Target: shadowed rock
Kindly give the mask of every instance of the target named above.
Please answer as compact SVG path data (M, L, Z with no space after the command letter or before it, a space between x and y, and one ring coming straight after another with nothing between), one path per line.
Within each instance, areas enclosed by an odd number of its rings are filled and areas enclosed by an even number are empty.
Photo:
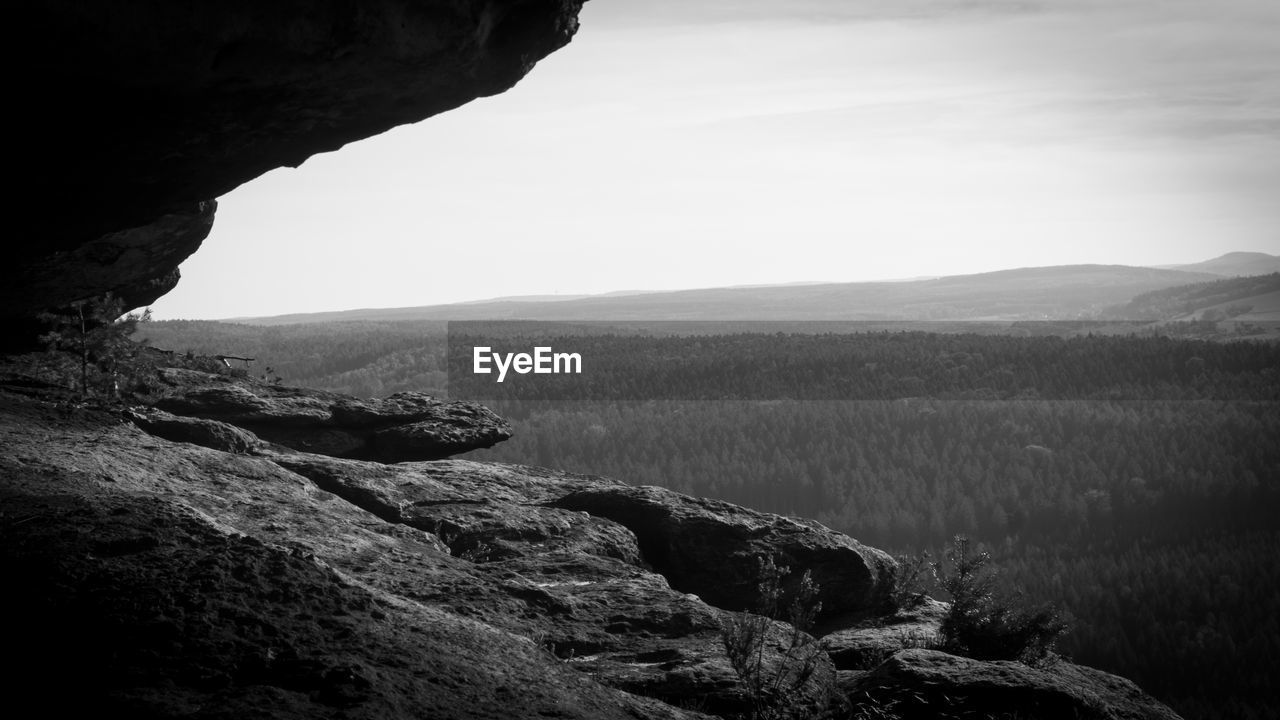
M425 606L401 602L353 584L305 552L268 545L252 537L227 532L181 506L148 496L110 495L93 498L4 496L2 510L36 522L0 527L0 553L11 581L21 583L25 593L5 599L6 610L20 613L23 623L8 634L5 651L20 654L24 663L10 673L11 700L26 703L27 688L42 687L52 673L74 673L76 692L41 695L40 706L50 717L93 712L148 717L397 718L438 717L461 718L675 718L687 716L582 680L573 670L546 659L538 646L508 633Z
M232 453L248 453L257 449L263 444L253 434L229 424L207 419L181 417L153 408L129 411L126 416L136 425L147 432L158 437L176 442L183 442Z
M555 499L591 488L627 487L615 480L531 467L456 460L386 466L307 455L279 455L274 461L383 519L434 533L446 541L452 554L479 563L475 571L493 580L504 592L471 597L464 611L524 634L538 635L543 645L572 666L613 687L716 713L739 713L749 710L749 701L723 649L721 630L726 614L695 596L672 589L664 577L642 567L635 535L621 524L586 513L546 506ZM816 703L834 688L834 669L825 655L815 658L815 674L805 685L800 699ZM774 622L764 659L770 671L783 662L777 648L790 627ZM423 590L445 603L458 592L452 587Z
M822 637L822 643L837 668L841 670L864 670L873 668L898 651L907 648L925 646L929 643L938 641L942 621L949 609L948 604L924 597L919 604L909 608L901 609L889 616L873 618L853 627L832 632Z
M571 494L551 503L557 507L583 511L621 523L637 535L643 558L666 577L676 589L696 594L714 606L735 610L752 609L760 605L756 558L773 557L777 564L794 569L787 582L796 584L802 571L809 570L818 586L823 618L848 613L876 614L886 606L897 565L885 552L865 546L814 521L792 519L750 510L721 501L685 496L663 488L626 486L589 489Z
M443 458L477 448L487 448L512 436L507 423L480 404L439 400L421 393L399 393L388 398L363 400L333 393L274 385L185 369L168 368L161 375L172 386L167 395L155 403L157 408L174 414L220 421L249 430L264 440L307 452L390 463Z
M1042 720L1175 720L1179 717L1165 706L1149 697L1129 681L1100 671L1064 662L1040 669L1009 661L984 662L930 650L912 649L901 651L853 683L853 697L885 705L892 703L897 717L911 720L937 717L939 706L958 717L1032 717Z
M582 0L315 0L302 5L278 0L225 0L176 4L155 0L120 0L111 3L41 2L15 7L10 22L49 50L14 76L9 104L26 109L14 120L23 142L14 151L10 170L23 181L13 208L24 234L0 269L0 316L31 317L39 310L110 291L137 303L148 302L175 283L177 265L195 250L208 233L215 198L276 167L296 167L311 156L512 88L541 58L567 44L576 32Z
M0 553L19 592L4 594L5 616L23 619L7 647L27 663L14 688L34 687L56 669L85 679L64 699L69 713L108 709L145 717L207 717L459 718L698 718L685 706L729 716L749 710L748 698L722 647L721 630L729 613L673 585L640 557L645 544L632 530L602 516L558 506L564 498L634 489L615 480L523 466L452 460L387 465L266 447L242 455L159 439L109 413L43 400L41 388L27 382L16 395L0 386L0 432L8 452L0 457ZM976 663L977 668L1006 667L1008 703L1074 700L1053 688L1054 681L1110 707L1160 707L1125 681L1064 663L1039 671L1012 664ZM760 531L750 539L751 549L783 558L799 532L825 538L830 530L726 506L717 509L723 520L745 512ZM839 673L817 644L814 669L797 701L821 701L839 685L883 694L897 686ZM931 718L954 697L976 697L983 683L962 674L920 681L934 697ZM762 650L766 671L779 667L791 627L774 621ZM677 515L703 503L672 492L663 498ZM704 572L726 576L722 557L709 557ZM824 570L815 578L836 584Z

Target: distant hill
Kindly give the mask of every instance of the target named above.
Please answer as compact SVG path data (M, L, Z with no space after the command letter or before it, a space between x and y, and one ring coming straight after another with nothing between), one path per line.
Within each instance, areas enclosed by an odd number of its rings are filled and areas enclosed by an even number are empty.
M1113 308L1104 313L1105 317L1124 318L1146 317L1156 321L1219 320L1231 319L1240 322L1280 322L1280 272L1259 276L1248 276L1168 288L1139 295L1124 305Z
M1193 272L1209 273L1228 277L1264 275L1280 271L1280 257L1258 252L1232 252L1212 259L1192 264L1160 266L1161 269L1169 269Z
M617 295L600 295L554 301L510 299L418 307L371 309L239 319L234 322L258 325L362 321L514 319L545 320L849 320L934 321L978 320L995 321L1092 319L1108 307L1121 305L1143 293L1220 278L1207 272L1112 265L1073 265L1020 269L910 281L812 284L702 289Z
M502 319L644 321L652 332L774 332L757 324L733 321L847 321L857 327L824 326L822 332L909 329L936 332L997 333L1043 333L1046 329L1023 320L1096 320L1129 322L1054 324L1048 332L1122 334L1149 332L1210 340L1280 338L1280 275L1226 279L1203 273L1120 266L1089 265L1023 269L913 281L730 288L591 297L551 302L511 299L480 303L283 316L230 323L210 321L166 321L147 323L138 333L159 349L256 358L250 371L259 376L281 375L290 382L369 397L410 388L441 393L446 382L444 340L447 320ZM700 320L710 326L690 330L691 324L671 321ZM805 332L784 322L778 331Z

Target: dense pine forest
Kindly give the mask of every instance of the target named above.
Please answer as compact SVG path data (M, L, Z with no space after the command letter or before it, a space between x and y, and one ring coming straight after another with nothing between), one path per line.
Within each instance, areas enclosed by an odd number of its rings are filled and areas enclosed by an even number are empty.
M563 386L576 378L544 378L522 388L512 383L492 406L516 420L518 438L473 456L610 475L787 514L807 516L894 553L937 552L960 532L984 544L1028 603L1053 602L1070 614L1073 627L1060 649L1077 660L1126 675L1193 718L1274 717L1280 701L1273 678L1280 673L1280 569L1273 560L1280 547L1280 346L1255 343L1221 343L1097 335L1019 337L964 334L760 335L739 333L708 337L521 338L511 345L539 342L580 351L599 371L581 382L602 400L548 401L547 396L591 397Z
M807 516L893 553L938 552L954 534L965 533L991 551L1009 586L1025 594L1027 603L1052 602L1069 614L1072 627L1059 649L1076 660L1129 677L1190 718L1275 718L1280 704L1280 567L1274 559L1280 547L1280 345L1125 336L1060 325L1017 327L1000 334L907 332L827 333L622 334L596 328L565 335L507 334L484 342L514 348L542 344L583 354L582 376L525 376L509 385L453 383L455 393L484 398L513 421L518 436L471 458L543 465L660 485L780 513ZM330 326L252 328L247 345L231 346L236 330L195 351L255 353L290 382L382 395L397 389L442 389L450 363L456 373L474 339L455 332L450 359L439 337L420 327Z
M344 322L274 326L258 326L210 321L176 320L146 323L135 336L140 341L168 351L206 355L230 355L253 358L247 369L256 376L280 377L287 384L342 392L360 397L377 397L408 389L444 395L447 382L445 363L445 322Z

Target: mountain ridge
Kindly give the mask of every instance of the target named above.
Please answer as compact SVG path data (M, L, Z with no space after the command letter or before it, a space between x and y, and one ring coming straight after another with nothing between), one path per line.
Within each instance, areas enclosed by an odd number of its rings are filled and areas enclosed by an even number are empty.
M1235 277L1268 274L1272 272L1280 272L1280 256L1273 256L1262 252L1233 251L1211 259L1195 263L1155 266L1162 269L1170 269L1197 272L1207 272L1222 275L1226 277Z
M891 280L842 283L798 283L656 291L631 291L559 299L555 296L511 297L458 303L388 308L373 308L226 319L222 322L263 325L360 321L513 319L544 320L987 320L1045 320L1084 319L1110 305L1120 305L1143 293L1222 278L1214 273L1142 266L1082 264L1018 268L979 273L910 280Z

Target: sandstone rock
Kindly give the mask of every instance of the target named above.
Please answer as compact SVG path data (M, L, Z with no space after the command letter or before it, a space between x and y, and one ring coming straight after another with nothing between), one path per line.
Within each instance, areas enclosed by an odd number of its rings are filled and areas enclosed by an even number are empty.
M841 670L870 670L901 649L926 646L938 639L942 621L949 608L947 604L925 597L919 604L909 608L900 609L891 615L865 621L854 627L835 631L823 636L822 643L836 667Z
M176 442L183 442L232 453L247 453L258 449L262 443L253 434L222 422L197 418L180 417L157 409L130 410L126 415L134 424L153 435Z
M635 565L640 559L634 534L611 521L541 504L549 495L556 497L593 484L613 485L615 481L530 468L463 461L386 466L307 455L281 455L273 458L277 464L312 480L316 485L387 521L406 525L444 537L455 555L464 553L484 561L563 551L618 559Z
M109 6L88 2L30 3L15 9L11 21L28 37L57 48L19 74L11 93L11 105L24 108L17 131L24 139L11 169L22 181L15 205L27 241L17 244L0 270L0 304L6 317L29 317L35 310L112 290L123 296L149 285L154 292L172 285L178 263L201 244L212 218L212 199L278 166L296 167L308 157L510 88L542 57L570 42L583 0L316 0L301 12L291 3L238 0L172 6L147 0L122 0Z
M759 604L757 558L771 556L778 565L794 569L788 581L796 583L802 570L809 570L819 586L823 618L848 613L876 614L886 606L897 566L890 556L812 521L800 521L753 511L721 501L684 496L662 488L625 486L582 490L551 503L557 507L584 511L619 522L636 534L644 559L669 580L674 588L696 594L714 606L735 610L754 609Z
M481 594L450 584L420 591L440 603L454 603L459 595L468 596L467 607L454 609L539 639L540 644L572 666L613 687L716 713L738 713L749 708L743 689L724 652L720 634L725 614L694 596L671 589L664 577L641 568L636 536L617 523L587 514L544 505L558 498L590 488L625 487L617 481L538 468L457 460L384 466L315 456L279 455L274 461L386 520L433 532L446 540L453 554L480 564L476 572L493 581L502 592ZM814 703L834 689L834 671L825 655L817 659L815 676L805 686L805 698ZM764 655L771 669L781 662L776 646L785 626L777 622L772 629L774 644Z
M88 676L109 653L125 653L119 675L100 673L67 702L125 710L150 717L184 716L200 707L220 717L413 717L486 718L563 717L690 718L702 716L606 687L554 656L538 639L551 632L547 617L567 603L516 570L499 562L480 564L456 556L431 533L379 519L261 456L238 455L158 440L102 411L58 412L31 399L5 395L0 425L9 452L0 459L0 512L6 568L29 568L29 574L6 576L30 588L39 613L26 602L14 611L39 624L13 650L36 652L46 639L75 650L83 660L39 655L31 673L50 672L56 661ZM96 634L75 623L58 625L60 611L82 607L80 587L97 588L96 600L121 612L77 614L86 625L110 629ZM205 614L182 616L168 604L190 597L209 603ZM175 642L158 649L142 641L156 621ZM636 566L612 560L584 572L641 574ZM569 626L585 627L597 619L590 613L556 615ZM332 461L354 467L396 469L369 463ZM335 598L368 606L322 606Z
M37 385L25 384L20 395L0 390L0 559L18 592L4 594L6 616L24 619L7 648L30 661L14 687L34 687L52 673L76 672L78 694L66 693L67 714L106 709L147 717L407 717L490 718L574 717L695 718L692 707L725 715L746 709L744 691L725 655L719 633L728 613L680 589L645 565L635 533L607 518L558 506L562 498L630 489L616 480L529 467L451 460L386 465L265 447L248 456L158 439L112 413L45 402ZM1129 683L1063 664L1052 670L1106 702L1142 707L1151 701ZM889 685L864 685L869 674L838 673L821 654L799 701L816 702L838 687L887 693ZM789 626L773 622L764 652L766 668L778 667ZM960 674L935 687L940 695L975 693ZM1042 677L1011 674L1035 700ZM789 548L791 531L755 537L756 548L772 537ZM673 493L665 500L678 509L695 500ZM809 533L823 535L821 527L797 523ZM766 530L780 521L755 519Z
M129 308L150 304L175 286L179 277L177 266L196 250L211 231L217 202L210 200L171 209L143 225L118 229L91 240L67 252L33 257L29 260L20 284L0 283L0 302L4 303L4 315L33 314L44 308L58 307L111 290ZM0 279L9 271L0 269Z
M510 437L511 431L508 425L485 407L473 403L453 402L443 403L431 410L429 418L375 432L370 440L371 458L387 462L440 459L475 449L490 447Z
M538 648L506 633L419 605L405 605L352 584L312 557L265 545L252 537L224 533L193 512L150 496L106 495L89 500L62 496L4 497L3 512L29 521L0 529L0 556L23 593L6 593L5 610L24 620L7 635L6 650L24 661L10 670L10 701L57 717L84 713L155 717L392 718L633 718L637 704L542 656ZM39 693L52 677L75 677L74 693ZM639 717L681 717L672 708Z
M342 457L363 458L387 463L441 458L474 449L489 447L511 436L508 424L483 406L474 403L442 401L421 393L399 393L389 398L362 400L327 392L288 387L179 368L163 369L162 377L174 388L156 403L157 408L174 414L222 421L248 430L265 440L299 450Z
M1012 661L979 661L930 650L913 649L901 651L851 684L855 702L884 706L892 703L897 716L908 719L937 717L938 707L945 705L955 716L997 717L1004 715L1052 720L1174 720L1177 715L1124 679L1062 661L1045 668L1034 668Z
M613 687L715 712L742 712L748 707L742 688L724 653L720 633L725 614L694 596L671 589L664 577L639 567L639 551L633 533L610 520L543 505L556 498L591 487L624 487L614 480L531 467L456 460L386 466L314 456L280 455L274 461L386 520L440 534L454 555L479 563L476 575L489 579L498 590L480 590L450 581L415 591L460 612L539 639L540 644L576 668ZM823 656L805 692L810 701L827 695L835 679L829 661ZM779 662L776 648L765 653L772 668ZM778 623L773 632L775 639L782 634Z

